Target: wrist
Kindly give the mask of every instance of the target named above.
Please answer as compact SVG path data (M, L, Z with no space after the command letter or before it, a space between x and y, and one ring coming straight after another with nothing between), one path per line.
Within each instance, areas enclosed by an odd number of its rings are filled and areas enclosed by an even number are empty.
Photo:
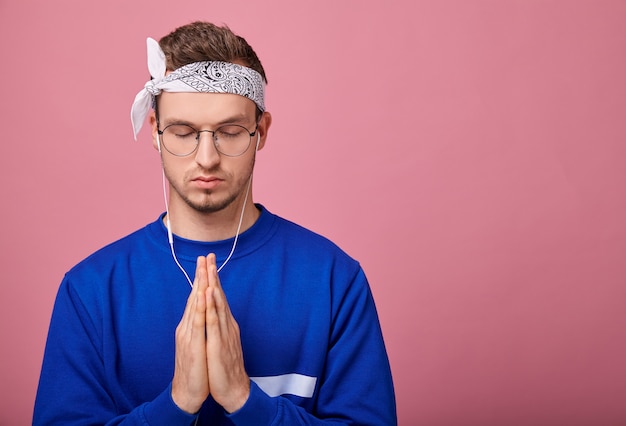
M227 413L231 414L240 409L244 406L248 399L250 395L250 384L249 378L245 385L238 392L234 392L231 398L222 406Z
M175 405L182 411L188 414L192 415L197 413L200 409L204 401L200 401L196 398L192 398L181 393L176 391L174 386L172 386L171 391L171 398Z

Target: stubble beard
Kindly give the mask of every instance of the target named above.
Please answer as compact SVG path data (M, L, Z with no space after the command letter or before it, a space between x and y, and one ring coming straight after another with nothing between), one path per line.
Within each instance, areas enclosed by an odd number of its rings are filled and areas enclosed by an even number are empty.
M237 198L239 194L235 192L229 194L226 198L219 200L215 200L207 199L201 203L195 202L188 197L184 194L179 194L182 200L189 206L196 211L202 213L214 213L223 210L232 204Z
M245 197L245 192L247 191L249 182L252 177L255 159L253 157L245 176L240 179L235 187L221 199L211 196L214 191L210 190L205 190L201 201L193 200L185 191L180 188L178 183L173 180L166 168L164 171L167 179L170 183L170 189L175 192L181 200L194 210L200 213L213 213L221 211L228 207L240 197ZM189 181L186 177L184 182Z

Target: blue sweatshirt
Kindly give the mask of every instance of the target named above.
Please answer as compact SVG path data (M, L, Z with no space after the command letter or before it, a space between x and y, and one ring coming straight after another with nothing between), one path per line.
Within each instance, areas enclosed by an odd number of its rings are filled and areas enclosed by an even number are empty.
M374 302L365 276L359 264L328 240L275 215L258 205L262 215L252 227L240 235L234 255L220 273L220 278L232 312L240 327L245 368L252 381L250 395L244 406L234 413L227 413L209 397L197 415L189 415L178 408L171 399L171 381L174 373L175 329L182 316L191 287L172 257L165 228L161 219L96 252L69 271L60 285L52 316L35 405L33 425L82 425L86 424L171 426L192 424L197 420L199 425L393 425L397 424L392 379ZM199 242L175 237L174 246L179 261L193 280L197 256L216 253L218 267L230 252L234 240Z

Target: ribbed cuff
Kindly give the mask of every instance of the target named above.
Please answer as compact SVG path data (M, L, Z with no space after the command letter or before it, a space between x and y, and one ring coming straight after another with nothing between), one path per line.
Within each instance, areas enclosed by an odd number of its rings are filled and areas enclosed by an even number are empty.
M238 410L232 413L227 416L236 426L250 426L271 425L277 415L278 409L278 402L277 398L271 398L260 389L257 384L252 381L250 383L250 394L245 404Z
M189 425L196 417L196 415L189 414L180 409L174 402L171 396L171 384L156 398L146 405L143 411L143 415L147 423L151 426L164 426Z

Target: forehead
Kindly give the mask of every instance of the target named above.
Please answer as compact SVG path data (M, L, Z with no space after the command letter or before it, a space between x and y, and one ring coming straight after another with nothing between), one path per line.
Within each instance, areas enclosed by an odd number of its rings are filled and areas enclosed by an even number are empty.
M164 123L170 120L182 120L199 125L214 125L227 121L231 121L251 123L255 121L256 106L253 101L240 95L220 93L201 93L197 92L183 93L164 92L159 95L157 101L159 120Z

